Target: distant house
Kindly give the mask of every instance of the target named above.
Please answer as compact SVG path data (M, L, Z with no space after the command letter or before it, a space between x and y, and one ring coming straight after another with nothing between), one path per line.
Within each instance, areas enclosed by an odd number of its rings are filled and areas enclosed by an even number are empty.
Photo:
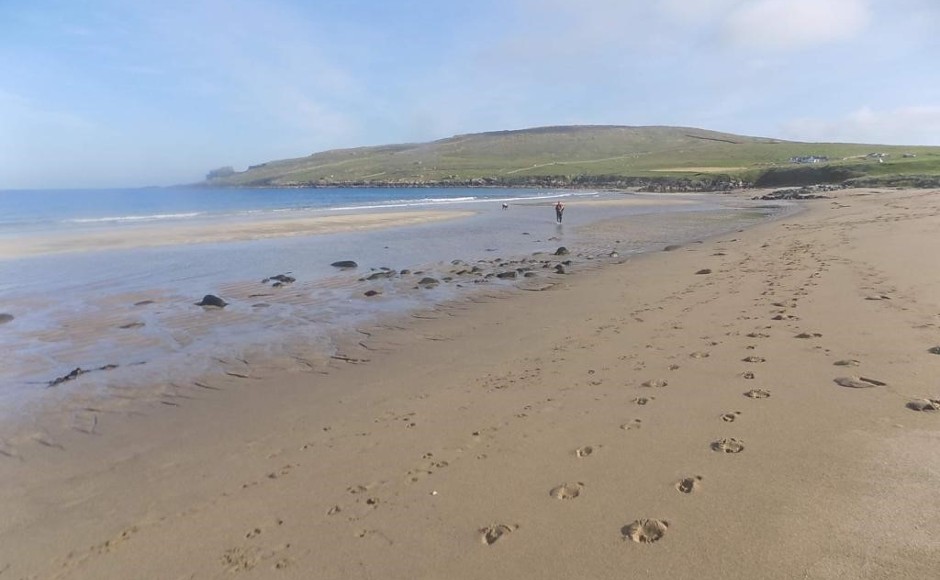
M806 164L828 162L829 160L828 156L810 155L805 156L794 156L789 159L789 163Z

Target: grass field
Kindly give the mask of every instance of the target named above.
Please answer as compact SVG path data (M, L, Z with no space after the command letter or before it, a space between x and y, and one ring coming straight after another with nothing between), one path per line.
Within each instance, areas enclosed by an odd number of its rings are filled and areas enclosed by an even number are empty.
M839 181L849 178L887 181L914 176L940 179L940 147L823 143L805 143L736 135L691 128L669 127L569 126L462 135L428 143L406 144L325 151L301 158L273 161L206 182L213 185L252 186L373 185L433 185L554 183L613 183L626 179L665 179L742 180L755 183L771 177L776 184L800 184L806 180ZM827 157L829 161L803 164L791 163L790 158L807 156Z

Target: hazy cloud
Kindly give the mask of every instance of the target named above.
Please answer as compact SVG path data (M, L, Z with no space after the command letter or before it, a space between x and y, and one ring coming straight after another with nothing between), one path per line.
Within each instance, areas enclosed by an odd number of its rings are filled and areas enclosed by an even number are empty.
M867 27L872 18L868 0L752 0L739 3L729 14L724 27L730 41L734 44L749 48L777 50L803 49L854 38Z
M803 118L784 124L782 128L783 137L806 141L825 141L920 145L940 145L940 105L924 105L903 107L889 110L877 110L870 107L862 107L835 120Z

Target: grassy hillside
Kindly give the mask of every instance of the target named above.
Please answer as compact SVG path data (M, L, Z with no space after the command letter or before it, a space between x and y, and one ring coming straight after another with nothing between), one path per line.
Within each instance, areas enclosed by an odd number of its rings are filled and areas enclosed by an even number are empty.
M691 128L673 127L567 126L462 135L428 143L392 145L327 151L300 158L258 164L243 172L225 172L205 182L209 185L240 186L419 185L635 185L647 182L686 182L718 183L742 181L775 186L863 179L884 183L915 179L940 180L940 147L909 147L860 144L804 143L735 135ZM790 162L791 157L827 157L829 161L799 164ZM869 154L885 154L879 159Z

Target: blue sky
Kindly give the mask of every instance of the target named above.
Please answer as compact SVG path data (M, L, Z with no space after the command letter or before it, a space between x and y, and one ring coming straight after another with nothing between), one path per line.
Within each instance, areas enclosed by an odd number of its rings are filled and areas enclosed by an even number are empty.
M334 148L431 140L462 133L565 124L676 125L795 140L940 145L940 0L398 0L0 0L0 188L117 187L197 182L213 167L246 165Z

